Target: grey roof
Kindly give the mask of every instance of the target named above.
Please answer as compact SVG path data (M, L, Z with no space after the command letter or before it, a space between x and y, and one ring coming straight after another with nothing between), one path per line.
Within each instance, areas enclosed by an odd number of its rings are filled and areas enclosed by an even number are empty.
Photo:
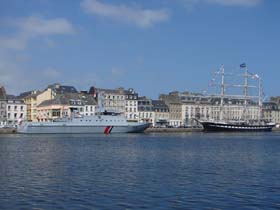
M40 94L42 92L37 90L31 90L33 91L29 91L21 93L18 97L21 99L23 99L29 97L34 97Z
M97 90L96 88L97 92L101 92L115 94L120 94L121 95L125 94L124 91L125 90L120 88L118 89L107 89L97 88Z
M264 102L263 104L263 108L266 110L277 110L278 112L279 109L278 104L274 102Z
M48 88L51 88L54 92L58 94L71 93L78 93L78 92L74 86L71 86L61 85L58 83L50 85L49 84Z
M56 98L54 99L46 100L39 104L38 107L41 107L53 105L68 105L69 103L68 101L61 98Z
M154 109L168 109L166 110L170 109L168 107L163 100L152 100L152 104Z
M1 86L0 89L0 100L5 100L7 98L6 93L4 86Z
M132 88L127 89L129 90L124 90L124 94L129 95L138 95L137 91L136 93L135 90Z
M139 99L137 100L150 101L151 101L151 99L145 96L141 96L137 98Z
M9 95L7 95L7 100L11 100L10 101L12 100L15 101L19 101L23 103L23 101L20 97L19 99L19 96Z
M93 96L87 94L73 93L68 93L66 94L60 95L58 96L54 99L47 100L43 101L40 105L39 103L38 107L53 105L70 105L70 101L73 100L81 100L83 106L84 105L96 105L97 103Z

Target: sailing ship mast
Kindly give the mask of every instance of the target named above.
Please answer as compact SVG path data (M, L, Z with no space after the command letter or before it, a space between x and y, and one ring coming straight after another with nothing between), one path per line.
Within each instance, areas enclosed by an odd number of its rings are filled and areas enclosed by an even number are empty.
M221 94L220 109L220 117L219 115L220 121L222 121L224 120L224 104L225 88L225 75L224 66L222 65L220 69L221 77Z
M244 74L242 74L244 78L244 83L239 85L237 84L226 84L225 81L225 76L226 76L225 72L224 65L221 66L219 71L215 73L221 75L220 92L220 109L219 120L221 121L225 121L226 119L225 112L224 114L225 97L232 98L241 99L242 97L243 101L243 117L242 117L245 122L249 122L249 115L248 110L249 100L254 98L258 100L258 108L259 106L258 115L258 120L259 122L261 118L262 104L262 98L261 83L261 79L257 74L253 74L249 73L246 63L244 63L240 65L240 69L244 69ZM226 87L234 87L243 88L243 95L226 95ZM257 96L250 96L249 93L249 88L258 88L259 92ZM249 84L249 78L258 79L258 84L257 86Z
M249 77L247 65L244 63L240 65L240 67L245 69L244 80L244 119L246 123L248 120L248 77Z
M235 75L231 73L225 73L224 66L221 66L220 70L214 73L220 77L219 83L214 83L216 77L211 80L208 86L216 86L220 88L220 94L212 94L211 96L215 98L219 97L220 101L219 110L221 111L214 116L220 119L216 120L198 120L203 126L205 131L238 131L242 132L247 131L271 131L275 127L275 123L267 122L261 122L262 113L262 100L263 94L262 89L261 78L257 74L253 74L249 72L245 63L240 65L240 70L245 71L241 74L237 74L238 78L242 77L241 81L238 79L239 84L231 84L236 82L233 80L228 82L227 84L225 80L227 75L234 77ZM238 92L243 92L236 95L232 94L228 94L227 87L233 87L238 88ZM254 94L250 90L251 88L258 89L258 95L254 90ZM236 114L238 114L238 119L236 119ZM231 106L232 102L233 98L233 106ZM248 84L253 82L253 85ZM250 80L256 80L254 82Z
M258 116L258 120L260 123L262 116L262 107L263 99L262 95L263 93L261 79L257 74L258 80L259 95L257 96L259 96L258 105L259 105Z

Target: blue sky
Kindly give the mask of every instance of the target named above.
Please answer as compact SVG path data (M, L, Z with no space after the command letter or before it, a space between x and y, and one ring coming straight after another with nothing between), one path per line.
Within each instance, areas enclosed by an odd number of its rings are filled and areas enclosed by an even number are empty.
M73 85L80 90L88 90L90 86L109 88L123 87L127 88L132 87L142 95L157 98L158 94L175 90L201 92L206 89L214 71L224 64L226 70L236 69L241 63L246 62L250 71L257 73L263 78L266 96L279 95L280 59L280 29L279 25L280 15L279 11L280 1L276 0L71 0L0 0L0 83L5 86L8 93L16 94L33 89L43 89L49 84L57 82L67 85Z

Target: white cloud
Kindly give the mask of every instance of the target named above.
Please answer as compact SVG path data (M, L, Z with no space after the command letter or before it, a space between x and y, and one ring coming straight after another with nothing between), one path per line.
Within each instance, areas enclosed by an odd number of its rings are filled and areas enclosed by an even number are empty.
M46 77L48 79L58 80L61 76L61 75L60 71L54 68L49 67L42 71L42 76Z
M3 48L13 49L17 50L24 49L26 46L28 39L22 36L17 35L13 37L0 37L0 47Z
M124 75L125 72L122 70L118 68L114 67L111 69L111 76L114 77L119 77L123 75Z
M97 0L83 0L81 4L81 6L87 13L95 15L101 16L115 20L132 24L136 25L140 27L150 27L154 25L155 24L166 21L169 19L170 15L168 11L161 9L160 10L144 9L126 6L127 5L116 5L106 4L101 2Z
M11 27L15 29L15 33L10 36L4 36L0 37L0 47L5 48L18 50L21 49L25 49L28 43L31 39L43 36L45 37L55 35L62 35L71 34L75 32L73 25L67 20L63 18L45 19L35 16L30 16L32 17L23 18L11 19L6 22L5 26Z
M262 2L262 0L182 0L185 4L187 7L191 7L196 4L201 3L216 4L226 6L232 6L249 7L256 6Z
M29 90L43 86L63 78L62 74L56 69L52 68L38 69L30 68L31 58L25 50L29 44L35 39L39 40L48 47L54 47L55 43L53 40L54 36L59 35L67 35L75 32L73 25L67 20L63 18L58 18L48 19L36 16L29 17L23 18L4 19L0 20L1 28L7 29L5 35L0 34L0 84L5 86L7 92L15 94L21 91Z
M74 29L71 23L67 20L63 18L56 18L47 20L39 17L33 16L17 21L16 23L23 33L26 33L32 36L32 35L36 36L37 35L50 35L65 34L69 34L74 32Z
M206 0L210 3L214 3L228 6L254 6L258 5L261 1L262 0Z

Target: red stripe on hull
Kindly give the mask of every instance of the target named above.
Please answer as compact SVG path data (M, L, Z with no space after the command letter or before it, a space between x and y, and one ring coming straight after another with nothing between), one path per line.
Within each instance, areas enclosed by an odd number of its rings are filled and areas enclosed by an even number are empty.
M104 130L104 134L109 134L110 132L110 130L111 126L107 126Z

